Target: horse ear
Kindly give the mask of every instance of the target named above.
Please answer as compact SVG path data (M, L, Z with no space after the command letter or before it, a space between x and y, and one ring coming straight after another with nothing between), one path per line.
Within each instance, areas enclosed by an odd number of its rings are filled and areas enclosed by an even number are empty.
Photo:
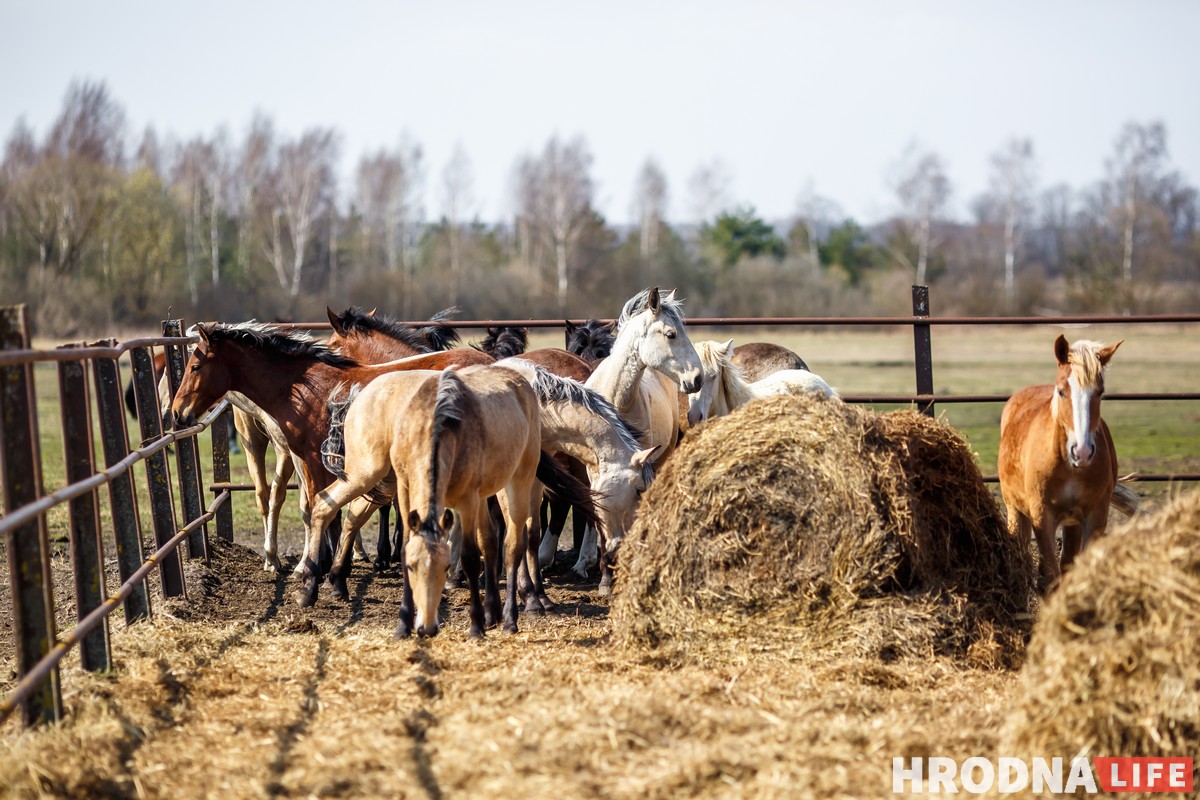
M659 287L654 287L649 291L647 304L649 309L656 314L659 312L660 306Z
M409 528L414 531L418 530L420 526L420 516L416 510L411 510L408 516L407 520Z
M1056 358L1059 364L1064 365L1068 365L1069 345L1065 336L1060 334L1055 341L1055 352Z
M375 317L378 307L376 306L371 309L367 314L367 316Z
M719 345L719 349L722 353L727 354L731 353L733 349L733 344L734 340L732 338Z
M618 321L614 319L602 324L600 327L607 332L612 333L615 329Z
M637 451L633 456L632 461L633 465L640 468L648 462L653 460L657 453L662 450L662 445L655 445L657 446Z
M569 320L564 320L565 326L565 331L568 336L572 335L579 326L573 323Z
M344 334L345 330L338 315L327 305L327 316L333 329L335 332Z
M1100 350L1097 354L1100 362L1102 366L1106 366L1124 340L1121 340L1116 343Z
M202 324L198 324L196 327L196 332L206 347L210 346L210 342L209 331L206 325Z

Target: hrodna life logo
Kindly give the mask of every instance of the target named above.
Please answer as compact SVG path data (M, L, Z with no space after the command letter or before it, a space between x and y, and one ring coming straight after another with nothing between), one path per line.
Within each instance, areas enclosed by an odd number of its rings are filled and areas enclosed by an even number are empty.
M892 792L903 794L970 794L1031 792L1035 794L1075 794L1081 791L1088 794L1137 792L1150 793L1192 793L1194 784L1194 763L1192 757L1076 757L1068 761L1061 757L1024 759L1009 757L996 758L970 757L959 763L955 758L936 757L892 758Z

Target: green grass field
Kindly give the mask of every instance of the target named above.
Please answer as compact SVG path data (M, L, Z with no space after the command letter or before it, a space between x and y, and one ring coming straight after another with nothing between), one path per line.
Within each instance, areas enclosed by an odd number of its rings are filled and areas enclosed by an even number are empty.
M934 380L936 394L1009 393L1025 385L1049 382L1054 376L1053 339L1062 330L1070 339L1089 338L1104 342L1126 339L1108 371L1108 392L1200 392L1200 351L1194 329L1178 325L1109 326L1082 328L1047 325L1036 327L934 327L933 332ZM898 394L914 392L913 344L911 330L880 331L849 328L815 331L689 328L692 339L778 342L798 352L812 368L844 394ZM1121 472L1200 472L1200 401L1106 401L1102 410L1117 443ZM995 474L1001 404L941 404L937 416L960 430L972 445L983 474ZM45 488L49 491L64 485L56 367L52 364L38 364L36 376ZM256 546L261 545L261 526L251 493L240 492L233 499L237 541ZM289 501L281 527L281 551L295 553L301 539L297 504ZM53 539L65 540L67 517L65 506L54 510L48 520ZM533 332L529 347L562 346L560 332ZM1174 490L1166 483L1140 483L1137 490L1152 499ZM232 458L233 481L249 481L243 454ZM200 437L206 484L210 481L211 449L208 435ZM144 467L134 467L135 484L144 498L147 491ZM107 493L100 491L103 520L108 525ZM100 443L96 441L97 463L101 462ZM122 376L127 379L129 367L122 363ZM174 456L169 457L170 467L174 474Z

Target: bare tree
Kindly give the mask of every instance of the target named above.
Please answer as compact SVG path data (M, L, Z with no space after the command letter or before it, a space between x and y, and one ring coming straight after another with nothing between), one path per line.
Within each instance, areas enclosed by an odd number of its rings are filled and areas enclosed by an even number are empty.
M727 167L718 157L705 164L700 164L688 179L688 190L693 221L699 224L711 220L731 205L730 189L732 181Z
M1124 126L1117 139L1113 156L1107 161L1108 183L1106 190L1110 223L1121 231L1122 248L1121 273L1127 287L1132 287L1135 238L1140 213L1157 191L1163 163L1167 154L1165 127L1160 121L1146 125L1130 122Z
M280 284L294 300L299 295L307 251L315 233L315 226L325 213L332 200L335 187L334 166L338 150L337 134L330 128L314 128L307 131L298 139L284 143L279 149L277 198L279 211L274 217L277 232L281 215L286 224L286 229L291 249L292 260L290 277L280 269L280 263L276 260L276 269Z
M659 228L665 220L668 198L668 193L666 176L655 159L651 156L644 163L638 177L634 205L635 218L640 222L640 249L642 261L647 261L656 253Z
M442 202L447 234L451 277L450 305L457 305L459 301L459 291L461 279L464 225L471 214L473 174L470 158L460 144L456 144L452 157L443 170L442 177Z
M255 114L244 141L237 155L237 165L231 176L233 184L231 194L237 199L234 214L237 224L237 265L242 274L248 274L251 270L251 255L256 237L259 233L259 220L264 217L273 217L271 210L263 208L269 200L276 148L273 124L269 118L261 114ZM274 256L274 250L268 247L268 257ZM281 248L278 259L282 260Z
M1006 296L1011 305L1014 295L1014 280L1016 253L1021 244L1029 217L1033 210L1033 197L1036 181L1036 168L1032 140L1011 138L991 158L992 171L989 194L984 205L986 214L1003 225L1004 249L1004 284Z
M539 160L519 162L521 202L529 203L534 229L554 254L558 304L561 313L565 313L569 284L569 264L580 237L593 215L592 204L593 184L590 175L592 157L584 139L578 136L565 144L556 135L548 141Z
M814 182L810 178L796 201L796 223L803 226L806 239L807 258L813 276L820 273L820 261L818 242L822 229L828 229L841 212L836 202L816 192Z
M925 285L928 259L930 251L937 243L932 236L932 224L942 212L950 196L951 188L941 157L932 151L924 150L915 142L909 146L894 169L893 185L900 203L902 219L907 235L917 248L917 262L915 266L915 282L920 285ZM913 264L901 253L895 252L911 269Z

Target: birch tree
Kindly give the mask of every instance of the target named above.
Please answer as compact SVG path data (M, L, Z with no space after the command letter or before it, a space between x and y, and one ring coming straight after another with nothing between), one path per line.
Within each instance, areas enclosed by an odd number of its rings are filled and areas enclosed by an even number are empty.
M645 161L638 175L634 205L635 218L640 222L640 252L642 260L647 261L654 256L657 250L659 229L665 220L668 198L667 178L656 160L651 157Z
M284 143L279 149L277 188L278 209L274 219L277 242L280 218L286 223L286 232L291 252L291 264L290 275L285 275L278 260L275 267L281 286L294 300L299 295L309 247L314 238L316 224L326 213L334 192L334 164L338 151L337 134L330 128L311 128L295 140Z
M731 187L732 181L727 166L719 159L714 159L708 163L699 165L689 177L688 184L689 204L693 219L698 225L713 219L731 205Z
M915 274L915 283L925 285L929 253L938 243L933 237L932 226L944 209L950 197L951 189L941 157L932 151L925 150L914 142L906 150L894 170L893 184L901 209L901 217L907 236L917 249L916 264L912 265L907 256L897 251L895 253Z
M464 227L471 215L473 176L471 161L461 144L456 144L452 157L443 169L442 178L442 205L446 228L451 275L450 306L458 305L461 279L464 241Z
M1120 232L1122 252L1121 274L1128 290L1133 284L1136 234L1140 221L1158 188L1163 164L1167 154L1165 129L1161 121L1145 125L1129 122L1122 129L1116 141L1114 153L1107 163L1108 183L1104 190L1109 210L1109 222Z
M1033 197L1036 181L1036 168L1032 140L1014 138L1007 141L991 158L990 194L986 207L1003 229L1004 257L1004 281L1005 295L1011 305L1014 296L1014 278L1017 250L1021 245L1029 218L1033 210Z

